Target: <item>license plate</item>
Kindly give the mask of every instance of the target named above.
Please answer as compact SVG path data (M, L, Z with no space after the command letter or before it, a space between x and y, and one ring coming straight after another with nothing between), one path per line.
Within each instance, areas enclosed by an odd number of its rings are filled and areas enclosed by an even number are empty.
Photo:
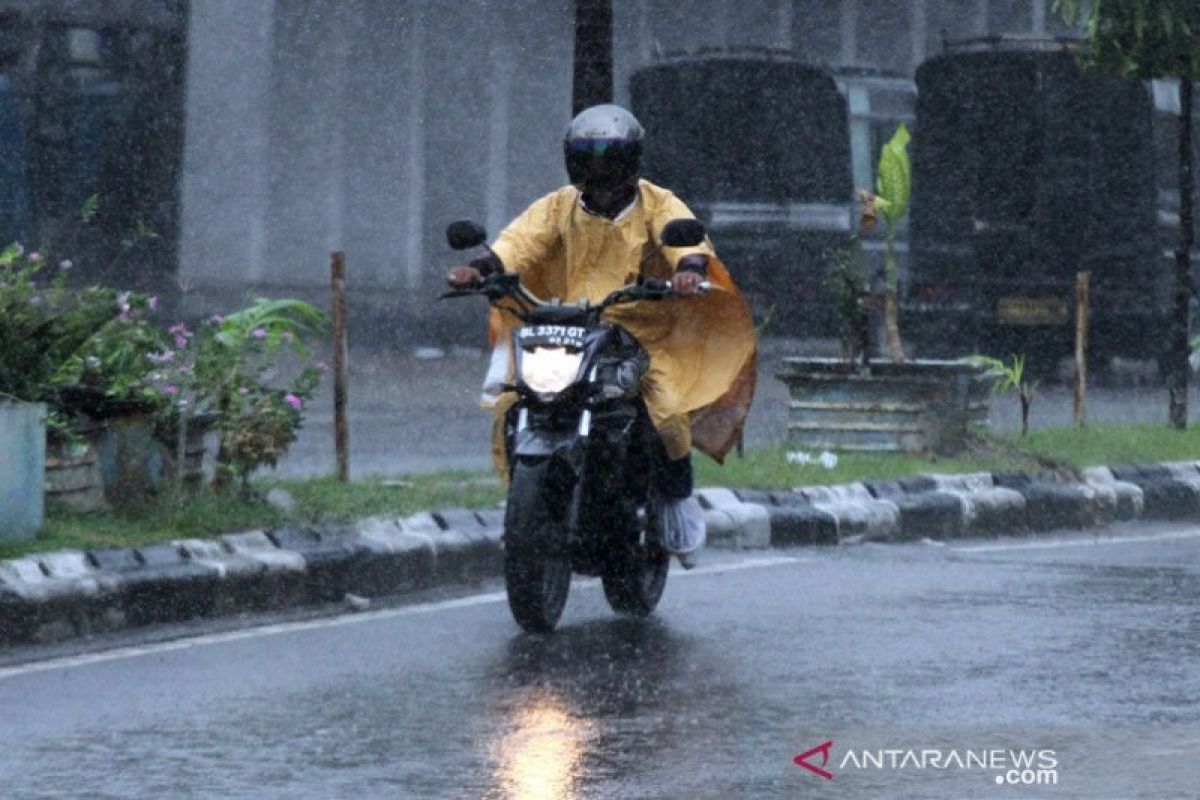
M999 299L997 307L998 321L1002 324L1024 326L1046 326L1066 324L1069 318L1068 307L1064 300L1056 298L1004 297Z

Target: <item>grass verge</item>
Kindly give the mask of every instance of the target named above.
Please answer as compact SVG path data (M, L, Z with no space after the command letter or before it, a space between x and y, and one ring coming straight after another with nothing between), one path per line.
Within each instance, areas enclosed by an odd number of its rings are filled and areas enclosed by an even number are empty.
M396 478L371 478L343 484L331 478L304 480L262 480L254 483L255 497L243 498L234 493L202 493L185 497L163 496L139 508L83 514L56 507L47 508L47 524L35 539L0 543L0 559L66 548L82 549L135 546L174 539L211 537L224 533L291 523L346 521L377 515L404 516L418 511L450 507L484 508L502 501L505 494L494 475L481 472L449 471ZM296 502L296 510L286 513L263 501L266 494L272 488L284 488Z
M208 493L184 498L165 497L134 511L78 514L61 509L49 509L46 527L36 539L18 542L0 542L0 559L65 548L132 546L172 539L215 536L222 533L294 522L343 521L378 515L402 516L423 510L451 507L482 508L501 502L504 490L491 472L454 471L389 478L374 478L343 484L329 478L300 481L264 480L256 482L257 500ZM744 459L731 454L723 467L703 458L696 458L696 484L771 489L893 478L925 472L953 473L1006 470L1071 472L1092 465L1200 459L1200 427L1178 432L1159 425L1109 425L1092 427L1038 430L1024 437L1017 435L992 436L979 440L965 455L953 459L904 454L842 453L831 469L816 463L791 463L787 446L747 450ZM296 509L288 514L263 502L261 496L276 486L287 490L296 501Z

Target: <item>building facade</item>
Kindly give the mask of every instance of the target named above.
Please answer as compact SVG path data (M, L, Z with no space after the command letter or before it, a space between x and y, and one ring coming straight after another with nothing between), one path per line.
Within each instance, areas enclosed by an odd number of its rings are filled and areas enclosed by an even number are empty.
M494 233L526 204L565 181L558 140L570 115L573 38L573 0L77 0L0 0L0 56L7 38L27 36L27 25L51 23L99 31L133 27L171 30L184 48L184 86L176 113L182 125L176 198L154 205L170 218L169 267L196 307L255 291L321 296L328 284L328 252L345 250L356 305L413 319L426 316L445 267L456 259L443 242L444 225L457 218L476 218ZM791 52L805 62L837 69L861 68L906 79L944 40L1003 34L1059 35L1069 33L1048 10L1048 0L614 0L615 99L628 104L630 76L640 68L688 51L773 49ZM144 146L134 139L123 143L126 150Z
M570 0L192 0L190 17L180 274L199 291L240 290L248 284L289 292L326 285L328 251L346 250L353 287L374 304L420 316L452 256L441 233L453 218L478 218L493 233L526 204L565 181L558 142L570 112L573 9ZM615 96L628 103L631 73L670 54L710 48L784 48L817 65L866 67L906 76L944 40L1001 33L1065 34L1047 10L1046 0L780 0L614 0Z

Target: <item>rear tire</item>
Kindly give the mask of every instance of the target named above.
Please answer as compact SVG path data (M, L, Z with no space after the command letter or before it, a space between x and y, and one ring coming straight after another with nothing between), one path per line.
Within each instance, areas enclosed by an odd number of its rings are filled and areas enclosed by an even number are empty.
M613 611L640 617L649 616L655 609L663 593L669 569L669 554L658 543L631 544L611 559L603 570L601 578L606 598Z

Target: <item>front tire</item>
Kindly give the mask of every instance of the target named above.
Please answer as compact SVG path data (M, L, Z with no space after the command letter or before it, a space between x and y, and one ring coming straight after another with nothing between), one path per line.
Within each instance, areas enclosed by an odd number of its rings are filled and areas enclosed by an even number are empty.
M549 557L523 548L505 552L505 576L507 597L512 615L521 628L530 633L544 633L552 631L561 617L569 592L572 571L570 563L564 559Z
M552 476L548 461L518 459L513 465L505 524L505 547L504 568L507 598L512 615L521 628L529 632L542 633L553 631L561 616L569 593L572 570L570 561L566 554L562 515L554 513L546 501L556 495L556 488L548 484Z

